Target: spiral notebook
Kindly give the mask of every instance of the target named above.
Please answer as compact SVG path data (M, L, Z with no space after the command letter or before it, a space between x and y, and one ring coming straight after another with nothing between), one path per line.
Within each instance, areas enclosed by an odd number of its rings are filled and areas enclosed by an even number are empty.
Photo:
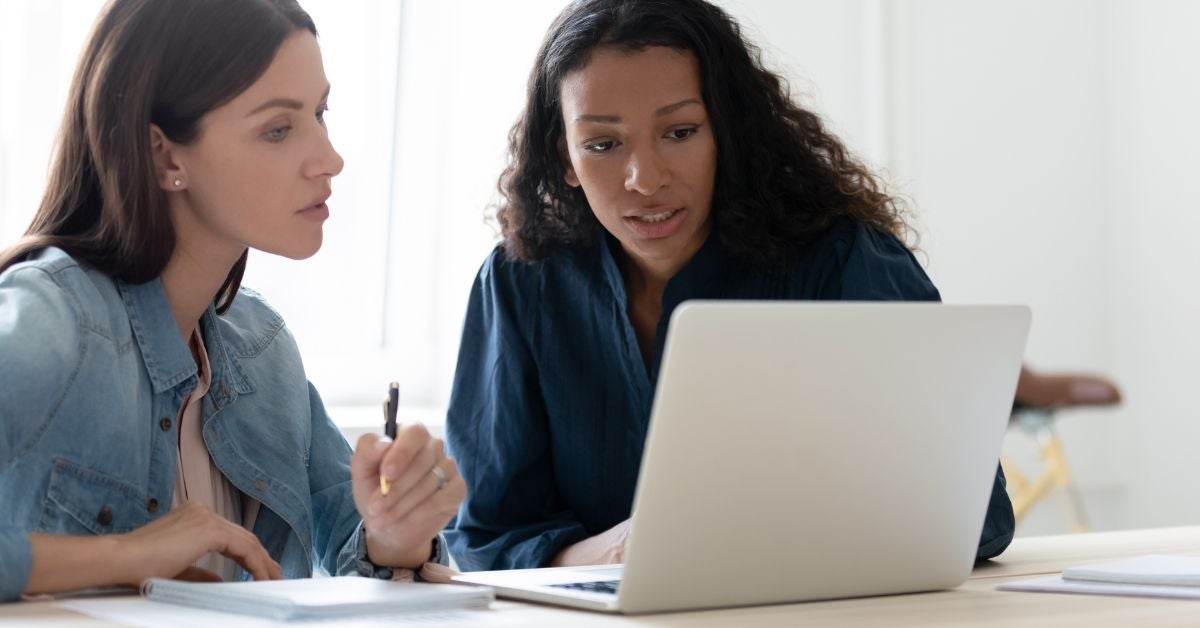
M486 608L494 598L490 588L458 585L398 582L351 576L324 578L226 583L205 583L185 582L166 579L149 579L142 585L142 595L149 600L219 611L259 616L279 620L312 620L464 609Z

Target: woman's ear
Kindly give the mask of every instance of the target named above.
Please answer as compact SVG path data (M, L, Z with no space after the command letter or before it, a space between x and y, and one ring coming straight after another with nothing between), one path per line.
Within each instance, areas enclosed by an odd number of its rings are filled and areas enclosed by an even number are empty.
M567 184L572 187L580 188L580 182L570 159L569 153L566 147L565 138L560 137L557 143L559 158L564 170L564 179Z
M175 153L177 145L166 137L160 128L151 122L150 127L150 144L156 179L160 188L166 191L180 191L187 187L186 177L182 167L177 161Z

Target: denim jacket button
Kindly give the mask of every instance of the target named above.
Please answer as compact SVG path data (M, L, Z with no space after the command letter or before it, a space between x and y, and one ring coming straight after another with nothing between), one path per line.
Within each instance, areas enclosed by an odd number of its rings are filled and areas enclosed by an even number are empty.
M161 430L165 432L170 430L172 425L172 421L168 418L165 417L160 420L159 426L160 425Z
M159 505L158 500L154 498L150 498L146 503L147 510L151 513L155 513L157 510Z
M100 510L97 517L97 521L103 526L107 526L111 524L113 516L112 514L112 510L109 506L105 505Z

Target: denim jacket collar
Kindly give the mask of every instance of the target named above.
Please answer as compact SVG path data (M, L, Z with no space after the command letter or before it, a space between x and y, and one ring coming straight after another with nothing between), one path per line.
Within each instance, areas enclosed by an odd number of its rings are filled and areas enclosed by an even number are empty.
M191 380L193 387L197 374L197 368L191 353L179 332L174 316L160 279L156 278L148 282L137 285L117 280L117 286L126 306L132 330L142 356L155 393L160 394ZM211 304L202 316L200 323L212 369L212 386L208 398L219 408L231 403L239 393L253 392L253 386L233 357L221 334L214 309Z

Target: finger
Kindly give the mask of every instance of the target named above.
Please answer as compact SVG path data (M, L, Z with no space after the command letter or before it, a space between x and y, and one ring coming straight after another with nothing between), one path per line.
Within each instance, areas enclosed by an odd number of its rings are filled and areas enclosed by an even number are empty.
M235 561L256 580L277 579L272 577L274 573L280 573L278 564L274 561L262 546L257 537L247 530L227 521L219 521L225 527L221 532L225 535L223 547L216 549L219 553Z
M382 525L386 528L392 528L402 519L437 492L437 481L432 472L427 471L422 474L416 483L382 514Z
M430 475L434 466L443 456L443 444L441 439L431 438L417 455L413 458L405 469L392 482L392 490L388 500L395 503L425 479L425 475Z
M453 515L444 511L443 507L435 506L430 500L421 505L383 532L389 539L419 539L425 541L437 535L445 526Z
M371 432L363 435L358 439L354 453L351 459L351 471L353 477L374 480L378 475L380 462L392 443L390 439Z
M271 579L271 571L269 565L270 559L251 548L245 547L245 543L238 541L230 544L227 552L221 552L226 556L238 563L253 579L258 581Z
M380 468L383 476L392 481L397 479L426 446L430 438L428 431L421 423L412 423L405 426L397 432L395 441L385 454Z
M453 582L452 577L461 573L448 566L428 562L420 569L420 578L426 582L451 584Z
M280 566L270 555L253 534L247 531L255 549L253 556L257 561L258 569L262 576L255 575L255 579L277 580L282 578L282 571Z
M175 580L194 582L222 582L221 577L211 571L193 566L189 566L173 578Z
M280 579L281 570L279 566L264 550L263 552L253 551L247 555L245 569L254 579L259 581Z
M382 523L384 529L395 529L399 522L412 513L427 506L430 512L449 517L455 513L466 492L465 483L458 474L456 464L452 459L444 458L436 465L441 469L446 478L445 484L439 490L438 480L431 470L425 473L417 484L388 510Z

